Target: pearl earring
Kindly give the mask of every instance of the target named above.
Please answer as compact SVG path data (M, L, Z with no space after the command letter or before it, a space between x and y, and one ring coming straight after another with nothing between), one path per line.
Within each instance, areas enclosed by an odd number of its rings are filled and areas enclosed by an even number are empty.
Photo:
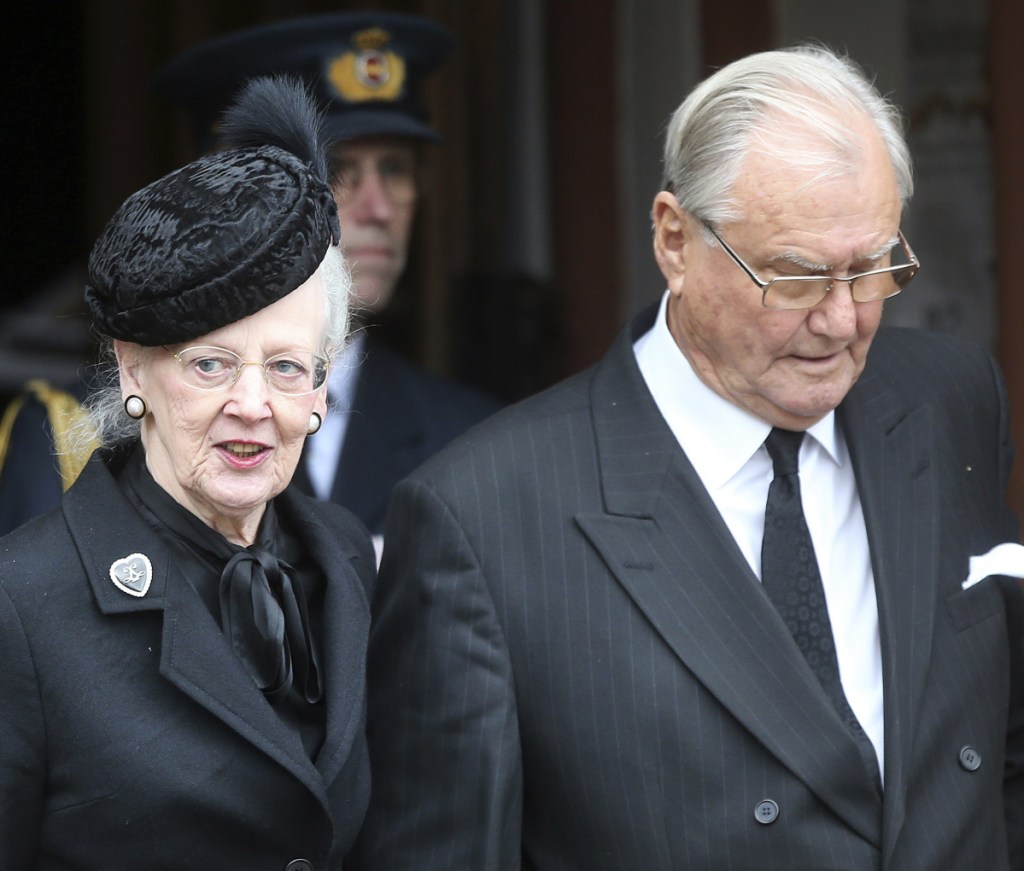
M127 397L124 402L125 413L131 418L135 420L139 420L145 416L147 409L145 401L137 395L133 394Z
M312 412L310 418L307 428L307 435L312 435L318 432L322 424L322 418L320 414L316 412Z

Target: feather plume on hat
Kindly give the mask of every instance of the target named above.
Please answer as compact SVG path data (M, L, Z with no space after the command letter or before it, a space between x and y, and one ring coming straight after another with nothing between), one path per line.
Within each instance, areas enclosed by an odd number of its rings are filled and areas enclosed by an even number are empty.
M295 290L316 271L330 245L339 242L338 214L326 178L326 150L319 113L300 81L283 77L251 80L222 118L222 148L162 177L126 199L105 228L91 251L85 296L98 329L110 337L145 345L171 344L188 341L253 314Z
M326 145L323 134L323 116L316 109L301 79L289 76L254 78L244 86L235 103L225 109L219 127L221 148L258 148L265 145L276 146L294 155L311 166L313 170L326 180L327 176Z

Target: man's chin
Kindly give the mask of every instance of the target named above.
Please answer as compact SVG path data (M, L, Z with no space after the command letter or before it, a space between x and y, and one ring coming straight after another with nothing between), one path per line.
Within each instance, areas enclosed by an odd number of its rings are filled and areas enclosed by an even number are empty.
M769 421L775 425L790 429L804 429L814 424L836 409L845 397L847 391L837 390L820 392L813 396L803 397L787 402L781 402L774 411L777 419Z
M361 277L356 277L353 283L352 302L355 316L361 315L368 316L382 312L391 301L394 290L393 282L371 280Z

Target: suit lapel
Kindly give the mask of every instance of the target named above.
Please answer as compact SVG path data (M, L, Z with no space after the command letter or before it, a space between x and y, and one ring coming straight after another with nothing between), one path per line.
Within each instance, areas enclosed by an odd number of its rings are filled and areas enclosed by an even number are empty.
M911 742L928 668L935 612L935 589L940 551L938 536L938 498L933 459L933 429L928 406L909 408L901 405L882 377L865 373L839 410L839 423L845 433L855 472L869 539L878 608L883 672L885 727L885 786L884 841L890 851L905 817L906 763L912 756Z
M686 667L750 733L837 813L869 841L881 844L879 795L860 762L857 747L740 552L713 503L654 404L633 358L632 341L650 322L643 315L634 322L634 334L621 336L615 352L596 372L591 398L607 513L578 516L577 523L605 559L613 574Z

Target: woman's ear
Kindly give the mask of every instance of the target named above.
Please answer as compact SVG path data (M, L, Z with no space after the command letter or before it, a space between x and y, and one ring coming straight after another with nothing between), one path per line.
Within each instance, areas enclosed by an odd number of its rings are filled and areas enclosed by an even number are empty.
M121 392L123 399L132 394L141 394L142 388L139 379L139 370L141 362L141 349L139 345L121 340L114 340L113 349L117 362Z
M326 419L328 408L328 392L326 388L323 388L317 391L313 407L313 411L319 413L322 419Z
M655 258L669 286L680 282L685 272L685 244L687 240L687 216L672 193L668 191L661 191L655 197L652 208L653 244Z

